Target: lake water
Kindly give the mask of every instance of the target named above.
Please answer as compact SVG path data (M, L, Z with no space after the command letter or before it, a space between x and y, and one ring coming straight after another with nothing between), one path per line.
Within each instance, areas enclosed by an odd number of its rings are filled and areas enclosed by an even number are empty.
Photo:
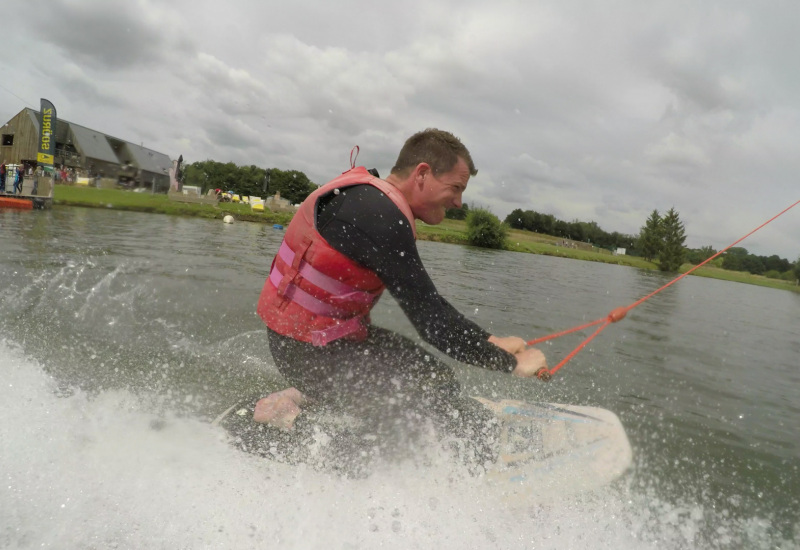
M608 328L547 384L462 366L457 367L467 392L487 396L599 406L615 411L624 424L634 451L634 466L619 482L598 492L512 510L460 467L435 454L427 465L388 463L367 479L349 480L301 466L290 469L234 450L208 420L255 387L267 392L285 387L272 361L255 303L283 233L267 226L93 209L58 207L44 212L0 211L0 374L0 548L615 548L800 548L800 368L800 294L690 276L633 310L624 321ZM419 242L420 252L442 295L492 333L533 338L604 316L615 307L629 304L670 280L656 272L555 258ZM388 296L378 305L373 321L413 337L414 331ZM579 343L582 335L571 335L542 346L552 365Z

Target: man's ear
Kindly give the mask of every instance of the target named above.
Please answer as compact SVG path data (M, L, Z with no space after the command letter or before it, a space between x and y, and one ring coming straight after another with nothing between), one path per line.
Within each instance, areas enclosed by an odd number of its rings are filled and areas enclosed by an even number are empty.
M432 170L429 164L423 162L418 164L414 169L415 183L421 190L424 186L424 182L425 178Z

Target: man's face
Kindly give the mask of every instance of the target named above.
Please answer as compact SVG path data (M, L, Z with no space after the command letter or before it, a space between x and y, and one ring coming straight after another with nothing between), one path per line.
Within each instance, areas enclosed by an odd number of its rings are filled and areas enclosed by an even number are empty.
M462 204L462 195L466 188L470 176L469 169L465 161L460 157L451 171L434 176L433 171L429 168L421 173L420 192L418 206L414 212L417 218L430 225L435 225L441 223L445 216L445 210L449 208L460 208Z

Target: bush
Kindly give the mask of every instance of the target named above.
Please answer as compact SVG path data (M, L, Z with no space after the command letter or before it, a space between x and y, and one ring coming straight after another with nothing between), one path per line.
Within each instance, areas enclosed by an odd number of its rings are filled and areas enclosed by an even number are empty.
M472 245L486 248L499 249L504 248L505 242L508 232L508 226L504 224L493 214L487 210L478 208L470 210L466 220L467 228L467 236L468 242Z
M765 273L765 277L767 278L774 279L782 279L782 275L779 271L775 270L770 270Z

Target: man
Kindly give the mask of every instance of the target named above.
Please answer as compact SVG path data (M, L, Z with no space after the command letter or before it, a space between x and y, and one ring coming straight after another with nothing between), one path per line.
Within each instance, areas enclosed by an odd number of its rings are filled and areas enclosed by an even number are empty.
M369 312L386 287L424 340L457 361L526 378L546 373L546 360L540 351L526 348L524 340L516 337L497 338L467 319L440 296L422 264L415 243L415 219L436 225L444 219L446 208L459 208L470 176L478 173L467 149L453 134L432 128L409 137L387 179L379 179L362 167L354 168L310 194L290 223L256 308L268 327L270 349L280 373L298 390L286 390L259 401L253 419L289 428L306 397L371 421L372 426L384 432L407 427L427 418L443 431L470 440L480 463L493 460L495 428L490 413L475 401L460 395L460 388L453 369L410 340L370 323Z
M14 188L13 190L14 194L21 194L23 185L24 177L24 171L21 165L17 165L15 172Z

